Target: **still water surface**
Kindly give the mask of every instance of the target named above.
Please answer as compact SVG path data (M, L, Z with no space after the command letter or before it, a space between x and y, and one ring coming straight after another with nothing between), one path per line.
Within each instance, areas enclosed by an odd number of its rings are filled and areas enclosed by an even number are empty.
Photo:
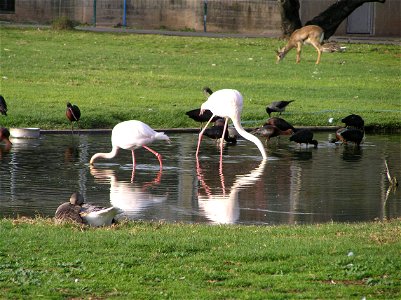
M171 143L157 142L150 146L163 156L163 170L159 173L159 164L154 155L143 149L136 150L137 169L132 175L132 163L130 151L121 150L115 160L98 160L92 168L88 163L90 158L95 152L107 152L111 150L110 134L81 135L53 134L44 134L38 139L13 139L14 144L9 152L0 144L0 217L33 216L53 216L56 209L61 203L66 202L74 191L80 191L88 202L107 207L112 205L120 208L122 212L119 217L134 220L164 220L170 222L199 223L266 224L308 224L334 221L341 222L371 221L377 219L401 217L401 188L395 191L388 191L389 186L385 173L384 161L387 160L394 176L401 180L400 135L367 135L365 142L360 149L350 146L337 145L329 143L332 133L321 132L314 135L319 142L318 149L301 147L288 141L288 137L272 140L266 146L269 159L263 163L259 152L253 143L240 139L236 146L225 146L221 170L219 163L219 149L215 141L205 138L202 142L199 161L195 160L197 134L170 133Z

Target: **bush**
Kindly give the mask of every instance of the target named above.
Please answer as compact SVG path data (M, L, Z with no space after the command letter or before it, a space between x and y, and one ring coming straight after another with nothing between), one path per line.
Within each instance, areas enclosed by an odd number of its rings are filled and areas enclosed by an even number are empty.
M75 26L74 22L66 17L62 16L64 17L60 17L52 21L52 29L57 30L73 30Z

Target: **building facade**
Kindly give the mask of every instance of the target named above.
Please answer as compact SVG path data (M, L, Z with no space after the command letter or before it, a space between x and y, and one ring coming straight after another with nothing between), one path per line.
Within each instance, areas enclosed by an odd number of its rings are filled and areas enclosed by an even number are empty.
M136 29L159 29L197 31L239 33L267 36L281 36L281 18L279 5L277 0L118 0L114 1L104 0L0 0L0 21L6 21L22 23L49 24L54 20L60 17L65 17L82 24L110 27L123 26ZM335 35L364 35L381 37L401 37L401 0L388 0L384 3L366 3L351 14L339 27ZM301 21L304 23L323 11L338 0L300 0L301 7L300 11Z

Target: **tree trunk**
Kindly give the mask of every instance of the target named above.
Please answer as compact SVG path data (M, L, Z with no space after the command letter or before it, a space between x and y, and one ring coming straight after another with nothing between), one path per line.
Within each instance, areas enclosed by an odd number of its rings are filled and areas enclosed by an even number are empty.
M280 10L282 22L282 30L283 36L290 36L293 31L297 29L302 27L302 24L300 20L299 11L300 6L299 1L300 0L278 0L278 2L280 6Z
M317 25L323 28L325 35L325 39L327 39L333 35L341 23L357 8L367 2L374 2L385 3L386 0L337 0L337 2L305 24L306 25ZM299 15L299 11L300 5L299 0L277 0L280 7L282 22L282 28L283 36L289 36L295 30L303 26L302 25Z
M386 0L339 0L317 16L310 20L304 25L317 25L323 28L324 32L324 38L327 39L333 35L337 29L340 24L356 9L365 3L370 2L376 2L385 3Z

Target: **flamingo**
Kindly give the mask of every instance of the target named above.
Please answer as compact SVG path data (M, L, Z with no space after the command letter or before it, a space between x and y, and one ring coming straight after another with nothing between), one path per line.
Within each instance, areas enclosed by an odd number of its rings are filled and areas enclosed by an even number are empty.
M273 102L266 107L266 111L270 117L272 112L279 112L280 114L285 111L285 108L292 102L296 100L290 100L286 101L282 100L284 101L277 101Z
M138 183L134 183L131 181L118 178L115 170L107 169L97 169L91 167L90 172L97 181L110 184L110 202L112 206L118 209L122 213L117 217L120 219L125 217L129 219L135 219L140 217L142 211L151 206L161 204L167 200L168 191L163 195L158 195L153 192L153 187L161 183L162 171L160 170L154 179L150 182Z
M1 94L0 96L0 113L5 116L7 116L7 105L5 100L3 96Z
M213 114L205 126L199 134L196 155L197 158L198 156L201 140L204 132L215 115L220 116L225 119L225 123L222 136L225 136L225 132L227 128L228 119L230 118L233 122L235 128L242 137L254 143L260 151L263 159L267 159L267 155L261 141L255 136L247 132L242 126L240 122L241 114L243 106L243 97L239 91L232 89L224 89L213 93L201 106L201 113L207 109L209 109ZM220 148L220 160L222 160L223 142L225 140L221 139Z
M108 153L97 153L92 156L89 163L92 165L96 159L101 158L109 159L113 158L117 155L118 149L123 148L121 149L131 150L132 153L133 169L134 170L136 166L134 150L142 147L153 153L158 158L160 166L160 171L162 168L162 159L161 155L147 146L149 144L157 140L165 140L170 143L169 137L162 132L156 132L149 125L137 120L130 120L119 123L113 128L111 137L112 145L112 150Z
M68 101L66 111L66 115L67 119L71 122L71 129L73 134L73 122L77 122L80 120L81 114L80 110L78 106L74 104L74 105L69 102Z

